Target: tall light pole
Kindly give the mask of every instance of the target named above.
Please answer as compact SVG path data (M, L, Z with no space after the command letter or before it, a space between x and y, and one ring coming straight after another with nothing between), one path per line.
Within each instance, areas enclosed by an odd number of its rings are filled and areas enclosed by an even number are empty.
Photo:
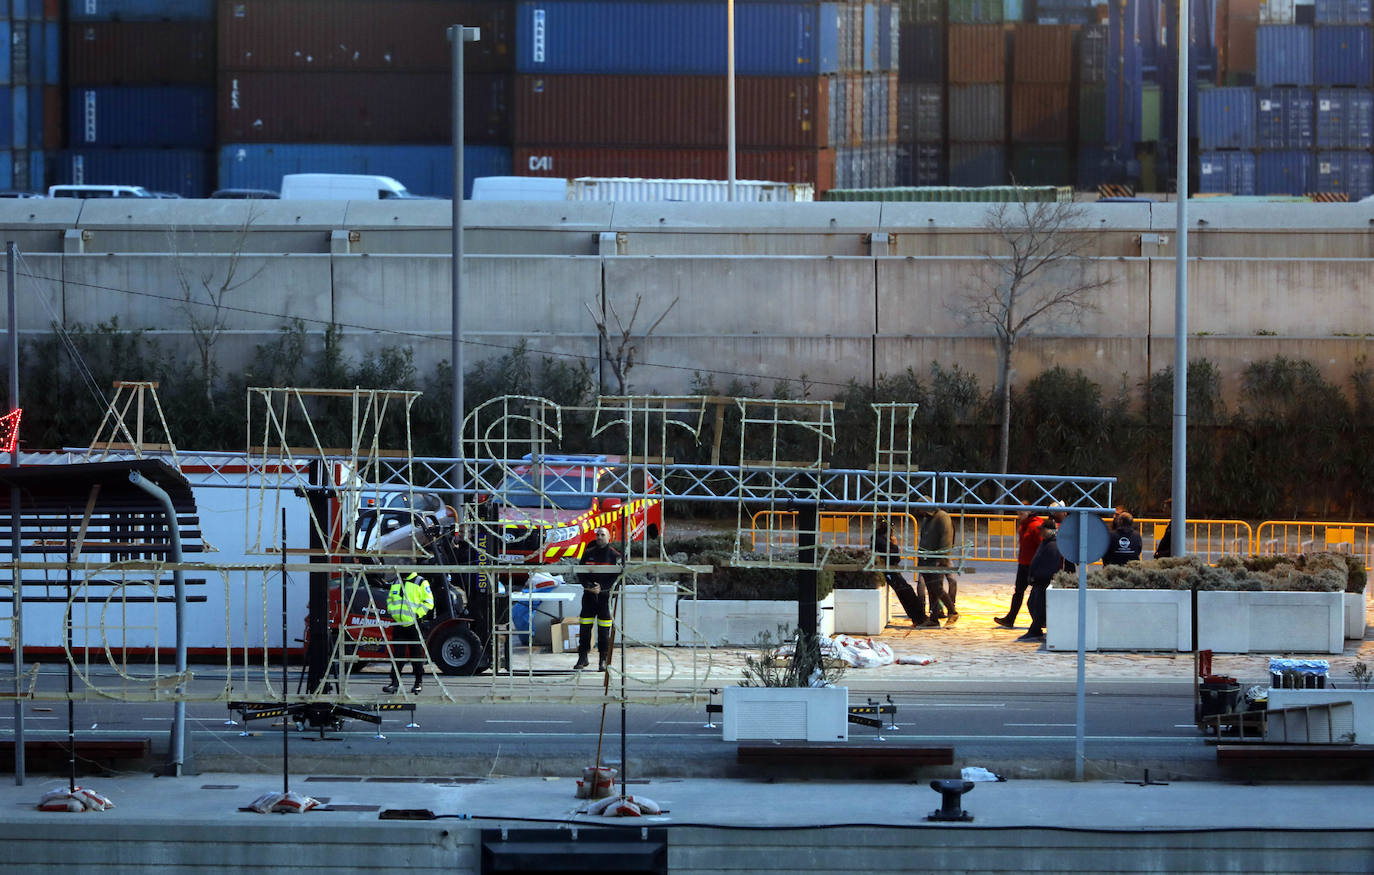
M452 218L451 301L451 355L453 387L451 441L453 468L450 480L454 495L454 508L461 512L464 485L460 460L462 453L462 429L464 414L464 359L461 335L462 328L461 307L463 244L462 206L464 198L464 119L463 114L464 102L463 43L480 40L480 28L452 25L447 32L451 47L453 171Z
M1172 443L1172 475L1171 554L1177 556L1186 555L1188 551L1186 524L1187 424L1187 219L1189 148L1189 50L1190 0L1179 0L1178 22L1176 29L1178 44L1178 96L1176 162L1176 192L1177 200L1174 387Z
M727 0L727 177L727 200L733 202L736 194L736 113L735 50L735 11L734 0Z

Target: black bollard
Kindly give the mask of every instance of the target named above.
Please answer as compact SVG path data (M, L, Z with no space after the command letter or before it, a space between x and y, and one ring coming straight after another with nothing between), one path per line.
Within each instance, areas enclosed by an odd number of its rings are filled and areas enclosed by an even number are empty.
M942 821L969 822L974 819L972 815L961 808L961 796L974 788L974 782L958 779L938 779L930 781L930 787L942 794L941 808L930 813L925 819L929 821Z

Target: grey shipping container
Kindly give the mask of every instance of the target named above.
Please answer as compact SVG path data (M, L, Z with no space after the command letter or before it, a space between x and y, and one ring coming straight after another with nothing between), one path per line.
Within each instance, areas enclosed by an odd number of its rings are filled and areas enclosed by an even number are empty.
M895 185L929 186L946 184L947 170L943 146L939 144L927 143L904 144L900 143L895 147Z
M1268 88L1256 90L1256 141L1260 149L1273 150L1310 149L1315 143L1315 103L1312 91L1301 88Z
M1000 142L1005 139L1005 88L999 84L977 84L973 85L951 85L948 90L948 125L950 139L965 142Z
M1108 25L1090 25L1082 28L1079 33L1080 84L1084 86L1105 84L1107 76L1108 56Z
M1320 24L1369 24L1371 20L1371 0L1315 0L1315 23Z
M939 85L901 83L899 87L897 141L906 143L929 142L940 143L944 137L943 87Z

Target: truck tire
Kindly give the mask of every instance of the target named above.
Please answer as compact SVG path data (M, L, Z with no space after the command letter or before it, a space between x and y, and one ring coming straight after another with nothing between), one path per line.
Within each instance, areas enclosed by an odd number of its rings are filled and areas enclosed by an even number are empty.
M467 625L451 625L441 630L431 640L428 647L432 661L442 674L451 675L474 675L481 669L482 647L477 637Z

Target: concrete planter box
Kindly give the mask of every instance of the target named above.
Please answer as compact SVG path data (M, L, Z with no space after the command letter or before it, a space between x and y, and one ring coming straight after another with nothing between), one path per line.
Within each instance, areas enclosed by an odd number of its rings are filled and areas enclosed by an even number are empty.
M1332 726L1338 732L1353 731L1355 735L1352 742L1362 744L1374 744L1374 690L1336 689L1276 689L1269 689L1267 707L1271 709L1349 702L1353 704L1353 727Z
M833 591L834 603L834 626L836 632L856 636L869 636L881 634L890 619L888 591L885 586L877 589L837 589Z
M1365 593L1344 593L1345 611L1345 638L1359 640L1364 638L1367 624L1367 602Z
M818 742L848 740L848 689L843 687L803 688L733 686L723 689L722 736L725 741L748 739L792 739Z
M1345 593L1280 592L1229 592L1207 591L1198 593L1199 648L1221 653L1277 652L1342 653L1346 627ZM1086 650L1163 650L1188 651L1191 647L1191 593L1177 590L1113 590L1091 589L1086 592L1088 608L1085 639ZM1077 646L1077 590L1052 588L1047 594L1047 648L1051 650L1074 650Z
M797 624L797 603L793 601L771 600L678 600L677 642L681 645L755 645L765 633L773 640L777 640L780 626L795 628ZM818 633L826 637L834 634L834 592L818 603Z

